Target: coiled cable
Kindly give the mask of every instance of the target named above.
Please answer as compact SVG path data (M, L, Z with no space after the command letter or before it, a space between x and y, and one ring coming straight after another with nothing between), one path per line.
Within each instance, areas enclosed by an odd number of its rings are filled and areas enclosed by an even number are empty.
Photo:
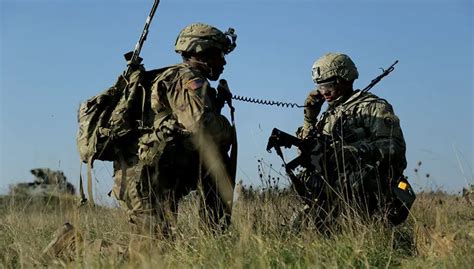
M266 100L255 98L248 97L236 95L235 95L231 98L238 101L240 101L264 105L272 106L276 106L290 108L299 108L306 107L303 105L299 105L295 103L283 102L280 101Z

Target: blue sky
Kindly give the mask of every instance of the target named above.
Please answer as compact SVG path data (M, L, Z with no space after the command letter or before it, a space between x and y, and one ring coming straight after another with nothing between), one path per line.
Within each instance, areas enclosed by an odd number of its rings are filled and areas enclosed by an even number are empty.
M301 103L314 86L311 79L311 64L326 51L343 52L351 56L359 69L360 77L354 85L362 89L385 67L399 60L394 72L372 89L374 93L390 101L400 119L407 143L408 166L406 174L417 189L440 187L449 191L457 191L473 181L473 7L472 1L451 0L427 1L258 1L192 1L162 0L153 21L148 38L142 51L145 67L151 69L178 63L180 59L173 47L178 32L189 23L204 22L225 30L229 27L236 28L238 47L227 58L228 64L222 77L227 79L233 92L239 95ZM80 163L75 144L77 127L76 114L79 103L109 87L125 67L122 55L134 47L153 1L111 0L15 0L1 0L0 133L0 193L7 192L9 184L33 179L28 169L39 167L62 169L71 181L77 185ZM265 151L266 141L273 127L293 133L302 122L303 109L280 108L235 102L239 144L238 177L248 184L258 184L257 160L261 159L280 168L279 158ZM97 183L95 191L104 196L112 184L110 164L98 162L96 166ZM417 174L413 171L418 160L423 162ZM295 151L287 151L288 159L295 155Z

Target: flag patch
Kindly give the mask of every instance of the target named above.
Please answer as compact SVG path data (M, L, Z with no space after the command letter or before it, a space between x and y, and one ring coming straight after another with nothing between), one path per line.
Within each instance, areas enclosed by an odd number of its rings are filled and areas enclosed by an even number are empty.
M186 83L187 88L192 89L190 90L195 90L200 88L204 85L204 81L202 79L198 78L194 79Z

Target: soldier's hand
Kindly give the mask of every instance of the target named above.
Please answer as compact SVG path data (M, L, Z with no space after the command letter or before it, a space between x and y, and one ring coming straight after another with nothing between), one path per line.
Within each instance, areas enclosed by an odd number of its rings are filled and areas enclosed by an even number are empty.
M365 160L371 162L380 160L383 156L382 152L373 144L363 142L365 143L360 144L358 150L360 156Z
M320 112L324 101L323 95L317 90L312 90L309 94L305 101L304 115L305 121L312 123L316 122L316 119Z
M323 94L322 96L321 92L316 89L315 89L311 91L310 92L305 102L305 104L315 107L321 107L323 104L325 100Z
M348 145L341 146L336 144L335 149L330 157L330 161L329 162L334 165L335 168L338 169L337 167L347 167L345 168L353 167L357 167L357 166L360 161L360 156L358 148Z

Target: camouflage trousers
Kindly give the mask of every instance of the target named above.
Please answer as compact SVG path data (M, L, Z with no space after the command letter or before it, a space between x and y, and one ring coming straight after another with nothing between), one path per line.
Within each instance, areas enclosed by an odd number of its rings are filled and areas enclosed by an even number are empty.
M299 174L300 179L305 183L306 187L311 193L310 197L302 197L304 201L303 205L294 213L290 221L291 226L295 229L299 229L302 224L309 221L313 223L320 231L326 231L335 224L336 218L343 212L349 214L356 214L363 217L370 217L377 213L383 212L387 209L389 188L389 179L378 171L377 167L369 166L358 166L358 168L350 167L345 168L343 173L337 169L331 170L327 170L322 173L306 170Z
M127 211L130 221L138 232L144 234L150 234L156 237L162 236L166 237L171 236L176 229L179 200L194 190L199 190L201 202L200 213L201 219L212 227L223 227L230 223L230 212L225 206L213 181L206 173L201 171L198 155L189 151L187 155L167 154L153 165L142 165L136 156L114 162L114 175L115 183L111 193L119 202L120 206Z

